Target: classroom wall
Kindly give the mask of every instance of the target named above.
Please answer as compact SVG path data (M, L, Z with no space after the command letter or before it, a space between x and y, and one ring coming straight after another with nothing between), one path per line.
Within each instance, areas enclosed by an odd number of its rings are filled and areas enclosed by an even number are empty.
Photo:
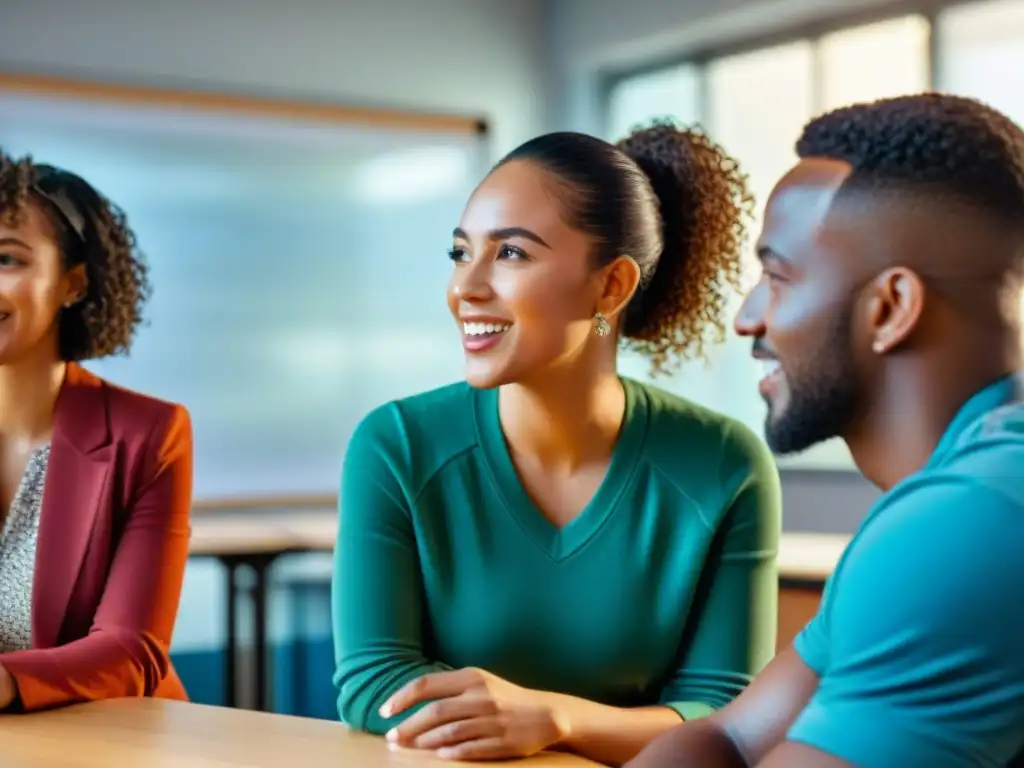
M601 123L597 73L606 68L633 65L700 45L850 6L846 0L638 0L626 4L615 0L378 0L374 3L327 0L185 0L164 4L116 0L9 0L0 5L0 65L1 69L155 84L198 87L439 111L481 113L492 120L494 156L533 134L553 127L597 131ZM321 556L282 564L271 607L278 711L334 718L327 581L331 561ZM197 560L190 563L172 653L194 701L220 703L225 596L222 571L214 561ZM876 494L863 480L851 474L802 472L785 477L787 529L851 531Z
M548 66L544 0L376 0L372 3L349 0L182 0L170 4L127 0L7 0L0 4L0 68L148 83L167 83L355 103L485 115L493 120L495 152L502 152L541 129L546 121Z

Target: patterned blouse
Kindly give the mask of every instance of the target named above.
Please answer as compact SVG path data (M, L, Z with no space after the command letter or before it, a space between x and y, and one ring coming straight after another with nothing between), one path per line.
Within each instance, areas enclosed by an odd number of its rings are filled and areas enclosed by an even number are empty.
M6 520L0 532L0 653L31 649L31 602L37 538L44 484L50 452L49 444L36 449L30 458Z

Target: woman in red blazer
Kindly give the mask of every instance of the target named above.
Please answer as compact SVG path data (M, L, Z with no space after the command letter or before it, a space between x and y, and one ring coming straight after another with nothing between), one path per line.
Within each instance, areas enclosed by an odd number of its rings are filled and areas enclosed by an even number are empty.
M168 649L177 612L188 550L192 471L191 427L185 409L111 385L86 371L75 362L128 352L148 293L147 271L122 213L81 178L55 168L0 155L0 711L30 711L105 698L147 696L185 699L186 693L169 660Z

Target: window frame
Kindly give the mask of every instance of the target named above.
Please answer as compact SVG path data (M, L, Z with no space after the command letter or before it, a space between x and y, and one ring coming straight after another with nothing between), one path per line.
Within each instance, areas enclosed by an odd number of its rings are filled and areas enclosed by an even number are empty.
M883 7L843 12L798 25L793 25L761 35L744 37L733 42L689 49L683 52L646 61L641 65L607 70L598 73L597 81L602 130L606 134L611 128L611 104L613 91L620 84L636 77L680 66L693 66L697 71L699 81L700 111L706 121L708 103L707 72L710 64L715 60L804 40L809 41L817 56L823 38L831 34L885 21L892 21L908 15L919 15L925 19L929 34L927 71L929 88L934 88L940 72L939 36L935 32L939 17L943 12L953 8L982 4L986 0L898 0ZM820 81L820 68L816 67L812 74L815 104L821 104Z

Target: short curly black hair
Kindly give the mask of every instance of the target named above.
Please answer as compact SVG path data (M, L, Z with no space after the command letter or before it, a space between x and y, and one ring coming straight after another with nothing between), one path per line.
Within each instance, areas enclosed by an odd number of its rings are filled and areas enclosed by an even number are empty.
M808 122L795 146L800 158L823 157L844 161L853 167L843 190L900 191L938 196L981 210L1014 229L1024 228L1024 131L1004 114L977 100L961 96L930 92L861 103L833 110Z
M616 145L575 131L550 133L531 140L511 152L498 165L519 159L534 162L565 184L560 193L564 220L595 239L595 262L601 266L625 254L637 261L641 275L640 287L626 308L620 331L625 346L648 356L654 374L666 373L685 360L704 355L707 345L724 338L730 292L741 288L743 248L747 225L752 217L753 199L737 162L698 128L685 128L667 119L639 128Z
M128 354L136 332L142 321L143 309L151 291L145 258L137 248L135 235L128 225L124 212L77 175L55 167L36 164L29 156L16 158L0 151L0 216L7 226L18 226L27 205L36 204L47 214L57 234L66 269L84 263L87 275L86 295L71 306L63 309L59 319L59 353L64 361L78 361Z

